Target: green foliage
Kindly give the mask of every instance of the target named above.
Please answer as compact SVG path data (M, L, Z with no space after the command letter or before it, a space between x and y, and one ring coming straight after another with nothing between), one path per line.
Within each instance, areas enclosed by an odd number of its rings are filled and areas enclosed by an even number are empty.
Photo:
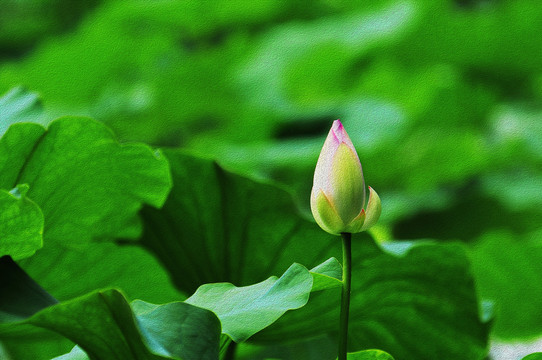
M171 286L164 271L148 253L134 246L121 246L103 240L118 236L136 236L139 230L137 212L143 203L160 205L171 188L167 161L146 146L138 144L121 145L116 142L108 129L98 122L81 118L64 118L53 122L47 130L37 124L21 123L12 125L0 141L1 186L9 189L14 184L29 184L18 188L21 195L6 193L6 201L14 202L17 217L2 223L7 234L18 235L17 244L31 244L31 248L15 247L10 237L6 235L2 239L3 250L17 258L28 256L41 245L42 226L45 247L35 255L20 261L20 265L46 289L62 300L79 296L95 289L110 286L120 286L131 296L143 296L150 300L173 300L179 295ZM9 208L5 208L4 219L9 220ZM142 283L154 283L153 288L143 287ZM29 347L29 342L14 346Z
M289 193L269 184L261 184L228 172L214 162L189 155L182 151L167 149L163 151L170 163L174 187L161 210L148 207L143 208L142 214L145 224L142 242L158 256L171 274L176 285L187 293L193 293L201 284L224 281L243 286L259 282L270 274L282 274L292 263L297 261L307 266L318 266L323 259L338 255L334 254L326 256L325 252L339 244L333 236L322 234L318 227L299 216ZM198 241L193 241L196 233Z
M34 257L24 260L21 264L32 276L40 276L41 284L50 291L57 290L55 294L60 300L79 295L95 288L133 282L133 277L161 282L167 288L167 279L154 260L138 248L120 248L114 244L104 242L93 244L92 240L120 237L136 237L141 229L136 213L144 202L158 206L164 201L171 186L167 162L160 154L141 144L119 144L105 126L91 119L65 117L52 122L46 131L41 125L25 123L14 124L0 140L0 187L9 188L22 183L30 185L24 198L33 200L40 208L45 219L43 237L47 246ZM66 281L79 271L81 277L69 287L65 286ZM109 270L112 266L123 270L123 276L115 275ZM28 221L26 232L37 227ZM36 206L26 200L19 200L28 207ZM146 290L142 287L131 285L132 289ZM41 243L34 235L34 243ZM8 242L10 238L4 238L1 243ZM27 221L22 216L16 221ZM130 296L133 290L125 289ZM23 254L14 254L18 259ZM34 232L39 235L40 228ZM155 295L162 292L154 290Z
M187 303L211 310L219 317L222 325L222 332L237 342L243 342L253 335L274 322L283 315L286 311L302 307L307 303L312 286L312 278L306 268L298 264L293 264L284 274L281 278L270 278L263 282L254 285L243 287L236 287L230 283L207 284L200 286L196 292L185 301Z
M130 144L120 145L106 127L90 119L71 117L64 117L51 123L46 131L41 125L24 123L12 125L0 141L0 187L10 188L18 184L28 184L30 188L27 195L40 206L46 219L44 237L51 242L68 241L76 244L86 242L93 238L120 237L136 237L139 231L136 214L142 202L158 206L163 203L170 187L167 162L158 154L143 144Z
M479 319L476 298L472 296L473 284L467 268L467 260L463 251L458 245L415 244L405 253L398 255L396 249L401 243L387 243L383 252L368 239L353 239L355 252L353 256L352 297L350 320L350 345L352 350L367 348L382 348L400 358L407 359L430 358L438 355L441 359L478 358L485 353L485 337L489 327ZM335 330L338 313L339 292L329 290L314 294L306 306L298 311L286 315L267 329L255 336L254 341L259 342L277 341L282 337L299 338L314 336L324 331L331 332ZM423 344L418 343L421 337L429 341ZM397 327L397 322L403 326Z
M292 265L280 279L270 278L260 284L239 288L224 283L203 285L185 302L176 302L157 306L140 300L134 301L130 307L121 293L114 290L93 292L84 296L58 304L16 265L10 260L1 262L3 272L11 281L2 285L1 290L13 296L0 302L0 338L24 333L30 325L55 331L78 344L90 358L109 359L153 359L164 358L187 359L196 358L217 360L219 351L219 339L221 331L239 343L276 321L285 311L303 306L307 301L312 288L312 278L307 269L298 264ZM79 349L75 348L63 358L86 358ZM80 318L89 319L82 323Z
M277 273L294 261L312 265L324 257L338 256L340 243L338 239L319 230L317 226L299 216L287 192L271 185L254 182L224 170L212 161L197 158L175 150L165 150L173 175L174 188L161 210L147 208L142 212L146 226L142 242L157 255L173 275L175 283L184 291L191 292L199 284L223 281L245 284L267 273ZM353 281L351 317L351 342L353 351L369 347L385 349L404 359L429 358L438 356L442 359L479 358L484 354L488 325L479 320L477 299L465 252L458 244L415 243L385 243L381 250L367 235L353 238ZM339 272L331 260L315 268L327 276L325 290L322 274L316 276L316 288L307 305L296 311L287 313L272 325L255 335L251 340L258 343L279 342L283 339L298 340L336 331L338 315L339 282L335 280ZM431 340L422 345L417 341L421 337ZM200 234L198 241L193 241L194 234ZM231 289L231 285L225 285L224 291Z
M305 279L298 298L310 297L306 305L274 317L256 316L263 323L251 329L248 342L229 347L231 339L222 333L218 352L221 359L234 349L236 359L326 360L335 358L336 305L340 283L339 241L322 233L310 220L308 197L316 159L332 121L340 117L358 151L366 179L382 198L382 217L369 236L356 237L351 351L381 348L397 358L482 359L486 354L488 302L495 305L490 337L500 341L541 337L539 266L541 230L542 138L542 38L534 35L542 20L542 9L536 0L387 0L382 2L266 0L165 1L118 0L8 0L0 2L0 191L0 319L13 321L72 302L92 299L102 289L117 289L127 296L120 303L140 299L158 304L182 300L204 285L219 288L227 281L235 292L263 284L270 276L283 274L294 262L308 267L297 274ZM64 336L28 324L1 340L0 358L42 360L88 358ZM132 141L178 148L160 151ZM252 321L260 307L239 313ZM190 157L191 152L217 162Z
M133 311L121 293L114 290L91 292L87 295L49 307L20 322L0 325L0 331L7 332L17 331L19 326L32 325L52 330L61 334L77 343L91 359L168 359L172 358L181 359L199 358L204 359L217 359L220 330L220 323L212 312L184 303L172 303L159 306L139 301L133 304ZM78 349L73 351L64 358L85 358Z

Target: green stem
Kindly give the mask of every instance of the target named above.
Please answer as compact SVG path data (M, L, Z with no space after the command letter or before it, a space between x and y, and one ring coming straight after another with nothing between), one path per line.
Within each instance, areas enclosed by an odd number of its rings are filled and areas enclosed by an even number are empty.
M350 301L351 285L351 233L341 233L342 240L343 260L343 274L342 278L343 282L342 286L341 305L340 318L339 339L338 360L346 360L347 358L348 325Z

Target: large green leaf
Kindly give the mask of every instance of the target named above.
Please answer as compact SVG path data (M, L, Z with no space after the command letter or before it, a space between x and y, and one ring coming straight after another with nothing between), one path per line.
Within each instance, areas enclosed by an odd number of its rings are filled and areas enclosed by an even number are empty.
M185 303L172 303L158 306L137 300L133 302L132 306L145 343L153 353L166 357L194 358L190 354L207 354L205 358L217 358L220 326L217 334L205 332L194 335L194 328L198 328L208 320L206 314L195 311L201 307L211 310L217 315L223 325L222 333L228 335L238 342L242 341L274 322L288 310L299 308L307 303L313 284L313 276L328 276L320 273L310 273L305 267L294 263L281 278L270 278L261 283L250 286L238 288L230 284L205 284ZM72 324L68 326L63 322L64 318L91 318L89 327L100 329L99 322L109 323L108 315L101 311L91 311L96 301L94 295L85 295L84 297L62 303L58 306L41 311L49 315L41 322L35 319L45 316L40 313L18 325L34 324L57 332L74 341L87 350L89 345L103 357L107 353L106 349L94 349L94 341L90 345L82 343L79 335L88 329L81 329ZM3 272L7 279L16 279L18 287L14 288L12 280L0 289L13 296L0 303L0 314L5 311L6 315L0 319L4 322L19 320L55 303L54 299L48 302L43 301L48 295L11 261L7 261L8 266ZM188 338L195 336L203 337L204 346L197 342L179 342L179 333ZM335 262L328 261L317 268L324 269L329 273L336 273ZM12 336L17 327L8 328L0 326L0 340L2 333ZM75 348L70 354L66 354L64 358L77 358L84 356ZM32 286L45 296L36 296L38 292L23 291ZM88 309L87 313L83 313L83 308ZM111 296L99 293L98 296Z
M349 338L351 350L370 348L384 349L400 359L434 358L447 359L480 359L485 354L488 326L479 319L478 304L468 262L462 247L456 244L442 245L427 243L389 243L380 248L367 238L354 236L353 272ZM275 341L286 334L290 337L307 337L318 333L335 330L338 324L340 292L336 289L315 293L305 307L293 313L287 314L274 324L255 336L254 341L267 342Z
M39 261L34 261L26 267L34 278L39 279L40 283L57 298L61 300L69 299L84 294L90 290L113 286L123 289L130 299L141 298L158 303L177 300L181 298L180 294L173 289L166 273L153 257L141 248L134 246L120 246L106 242L104 243L94 243L79 251L61 248L53 249L43 248L40 252L42 256ZM11 338L6 341L7 348L16 360L48 360L52 357L65 352L71 347L66 341L47 333L41 332L31 335L25 332L18 339ZM30 297L20 304L27 309Z
M42 245L43 221L43 214L37 205L25 196L29 186L23 185L19 185L11 191L0 190L0 257L6 255L10 255L13 259L18 260L33 255Z
M12 125L0 140L0 188L10 189L19 184L26 183L31 187L27 195L41 207L45 217L44 236L49 243L62 241L73 246L96 237L136 236L139 230L135 215L143 202L158 207L164 202L170 187L167 160L144 144L119 144L109 129L99 122L87 118L65 117L51 123L47 130L36 124L23 123Z
M26 196L36 202L42 210L45 220L43 237L45 246L37 255L19 262L33 278L41 279L39 283L61 300L84 294L93 289L100 287L128 285L127 293L131 296L138 297L154 292L163 294L164 287L168 287L163 271L150 256L140 249L133 247L121 247L107 242L91 243L91 239L123 236L132 237L138 235L140 226L136 211L145 203L158 207L164 202L171 184L167 160L159 153L142 144L119 144L109 130L102 124L90 119L65 117L52 122L47 130L36 124L24 123L12 125L0 141L0 188L11 188L13 184L25 183L30 186ZM152 292L141 284L152 280L156 285ZM151 294L150 300L167 300Z
M147 208L143 211L145 223L144 244L156 253L172 275L176 284L185 291L194 291L200 284L222 281L245 285L273 274L282 273L293 261L316 267L324 259L340 255L340 240L321 231L315 224L300 217L288 193L272 185L257 183L225 171L214 162L193 157L179 151L167 150L175 186L162 210ZM351 325L351 350L374 348L383 349L402 359L436 358L447 359L481 358L485 352L488 328L479 318L477 300L468 261L462 248L456 244L414 243L389 243L382 250L366 235L356 235L353 240L354 259ZM254 336L251 340L265 343L306 338L337 331L339 292L334 276L329 276L330 285L313 293L307 305L296 311L287 313L272 325Z
M207 315L203 312L198 314L195 309L206 308L215 312L223 325L223 332L239 343L274 322L288 310L299 308L307 303L313 284L313 276L328 276L323 274L311 273L304 267L295 263L278 279L272 277L261 283L241 288L225 283L204 285L185 303L172 303L158 306L141 301L134 301L132 305L144 341L152 353L166 357L193 359L194 354L205 354L204 359L217 358L220 329L219 325L217 332L204 332L194 335L194 329L206 328ZM60 333L77 343L91 355L90 348L101 359L118 358L119 354L107 354L107 348L99 348L100 341L79 337L89 329L78 327L74 319L81 318L90 319L85 321L94 332L112 330L102 329L103 325L111 323L111 315L103 311L97 301L106 302L117 322L126 322L126 316L122 317L122 308L118 293L107 292L88 295L44 310L23 323L37 325ZM324 269L329 273L336 273L335 262L328 261L317 268ZM198 342L190 343L179 341L179 334L188 338L198 336L205 346ZM65 354L64 358L78 358L83 356L79 350L75 349L69 354ZM15 328L8 329L4 328L4 333L10 334ZM122 334L127 334L128 329L121 327ZM128 334L127 339L133 339L135 334ZM111 334L108 339L115 338ZM67 322L66 318L73 319Z
M26 328L30 325L41 327L57 332L78 344L88 355L91 359L110 360L139 359L191 359L214 360L218 358L218 349L220 333L220 322L212 312L181 302L159 305L138 301L133 304L133 311L121 292L114 290L107 290L96 292L49 307L20 322L0 324L0 334L18 331L18 327ZM79 350L73 350L71 356L83 357Z
M177 286L186 293L193 293L203 283L230 282L238 286L250 285L261 281L273 274L282 274L295 261L309 267L314 267L336 254L326 256L329 250L339 245L339 240L322 234L320 229L299 216L288 193L270 185L263 185L227 172L214 162L194 157L181 151L165 149L164 153L170 162L174 184L174 188L162 210L145 207L142 213L145 222L143 244L156 253L168 270Z
M181 299L181 295L172 285L168 275L159 262L146 250L134 245L119 245L108 242L99 243L96 242L73 249L67 246L46 246L40 250L38 255L18 262L32 278L39 279L39 283L59 300L65 300L85 294L92 290L101 288L115 287L123 290L129 299L141 298L153 302L162 303Z
M244 287L237 287L229 283L207 284L201 286L186 302L213 311L218 317L222 324L222 332L237 342L244 341L254 334L273 323L287 311L305 306L309 298L313 283L311 275L306 268L298 264L293 264L280 278L272 277L260 283Z
M125 291L129 298L144 298L150 301L161 302L178 300L180 295L172 287L165 271L149 253L137 246L126 245L122 246L106 241L90 241L95 239L119 236L134 237L139 231L137 212L143 203L159 207L165 199L170 187L170 178L167 160L159 153L142 144L119 144L108 129L102 124L87 118L63 118L53 122L47 130L36 124L23 123L12 125L0 141L0 187L11 188L10 184L26 183L31 187L26 196L40 205L44 215L44 247L32 257L22 260L18 263L48 291L61 301L85 294L97 288L118 287ZM42 344L35 339L22 342L9 342L8 349L18 353L23 348L29 353ZM37 351L37 359L47 359Z

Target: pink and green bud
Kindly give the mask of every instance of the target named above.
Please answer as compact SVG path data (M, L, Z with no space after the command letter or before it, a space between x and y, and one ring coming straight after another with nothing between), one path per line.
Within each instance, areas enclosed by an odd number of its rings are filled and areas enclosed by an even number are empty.
M366 191L361 164L355 149L340 120L335 120L322 148L315 170L313 186L311 194L311 208L313 216L320 227L327 232L336 235L343 233L356 233L366 230L376 223L381 214L381 205L380 198L374 190L369 187L369 201L365 209Z

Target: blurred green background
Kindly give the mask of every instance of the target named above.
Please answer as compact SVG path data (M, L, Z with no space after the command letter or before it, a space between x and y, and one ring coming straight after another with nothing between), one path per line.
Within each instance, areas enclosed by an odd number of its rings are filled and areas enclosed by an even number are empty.
M383 216L374 233L379 239L414 239L461 240L468 249L481 298L495 300L496 316L493 331L496 359L504 352L502 343L513 341L534 341L542 335L542 112L542 6L535 0L400 0L369 2L334 0L216 0L212 1L130 0L4 0L0 2L0 95L20 85L40 94L46 110L40 121L46 123L61 115L89 115L109 125L122 141L142 141L155 146L184 147L215 158L228 169L254 177L278 181L291 189L302 212L308 212L312 173L322 144L333 120L340 117L358 150L367 183L378 191L383 201Z

